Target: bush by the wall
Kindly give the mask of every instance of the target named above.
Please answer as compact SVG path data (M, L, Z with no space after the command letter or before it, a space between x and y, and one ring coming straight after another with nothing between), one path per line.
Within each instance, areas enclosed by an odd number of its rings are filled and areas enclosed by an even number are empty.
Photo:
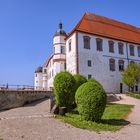
M56 105L60 106L61 107L65 107L70 108L74 101L74 90L75 80L73 76L68 72L61 72L57 74L54 79L54 92L56 99Z
M85 120L95 121L98 122L101 118L103 114L106 104L106 100L107 100L105 91L104 90L102 86L96 82L87 82L85 83L79 87L76 93L75 97L78 111Z
M93 82L101 85L102 86L99 81L98 82L95 78L91 78L87 80L89 81L87 82Z
M74 77L76 83L75 84L75 93L76 91L82 84L87 82L87 80L85 76L78 74L76 74L72 77Z

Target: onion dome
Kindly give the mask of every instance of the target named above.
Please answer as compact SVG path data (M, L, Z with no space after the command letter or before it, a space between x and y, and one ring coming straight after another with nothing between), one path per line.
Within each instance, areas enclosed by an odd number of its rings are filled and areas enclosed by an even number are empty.
M42 73L42 67L38 67L35 71L35 73Z
M66 32L63 30L63 26L61 22L60 21L58 29L54 35L55 36L62 35L67 36Z

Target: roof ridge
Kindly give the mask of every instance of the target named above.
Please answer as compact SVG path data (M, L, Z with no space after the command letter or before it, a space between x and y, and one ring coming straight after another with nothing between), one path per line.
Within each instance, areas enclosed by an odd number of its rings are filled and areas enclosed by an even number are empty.
M124 29L132 31L133 30L133 32L139 33L140 35L140 28L137 27L130 24L125 23L120 21L114 20L114 19L103 16L101 16L96 14L90 13L85 14L88 16L90 16L86 14L89 14L93 16L100 17L98 18L103 18L107 20L111 20L111 21L125 25L129 26L130 27L134 28L135 29L129 29L125 27L119 26L121 25L115 25L117 24L114 25L113 23L109 23L101 20L96 19L92 18L94 19L90 19L86 18L86 20L90 20L95 22L99 22L107 24L118 27ZM138 30L139 31L134 31L134 30Z
M95 20L85 19L90 21L93 22L100 22L101 23L110 25L116 27L127 30L133 32L138 33L136 34L140 34L140 29L135 28L137 29L133 30L135 29L129 29L118 25L114 25L114 24L102 21L98 20ZM125 24L124 22L123 24ZM133 27L135 27L134 25ZM131 25L130 24L130 26L131 26ZM138 30L138 31L137 32L137 30Z

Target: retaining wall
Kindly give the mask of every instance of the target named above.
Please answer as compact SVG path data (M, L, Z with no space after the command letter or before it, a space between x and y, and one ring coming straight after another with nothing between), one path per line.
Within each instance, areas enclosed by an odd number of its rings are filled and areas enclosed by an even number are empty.
M28 90L30 91L18 90L0 90L0 111L2 110L9 109L22 106L27 103L28 103L38 100L49 97L53 94L51 91L32 91Z

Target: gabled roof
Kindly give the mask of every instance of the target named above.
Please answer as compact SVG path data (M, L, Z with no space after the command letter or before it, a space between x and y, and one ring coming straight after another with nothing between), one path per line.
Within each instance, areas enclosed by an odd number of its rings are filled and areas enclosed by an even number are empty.
M123 41L126 41L132 43L140 44L140 28L135 27L131 25L130 25L120 22L114 20L101 16L89 13L85 13L81 20L80 21L76 26L73 31L69 34L69 36L75 31L79 31L91 34L98 35L105 37L111 38Z

